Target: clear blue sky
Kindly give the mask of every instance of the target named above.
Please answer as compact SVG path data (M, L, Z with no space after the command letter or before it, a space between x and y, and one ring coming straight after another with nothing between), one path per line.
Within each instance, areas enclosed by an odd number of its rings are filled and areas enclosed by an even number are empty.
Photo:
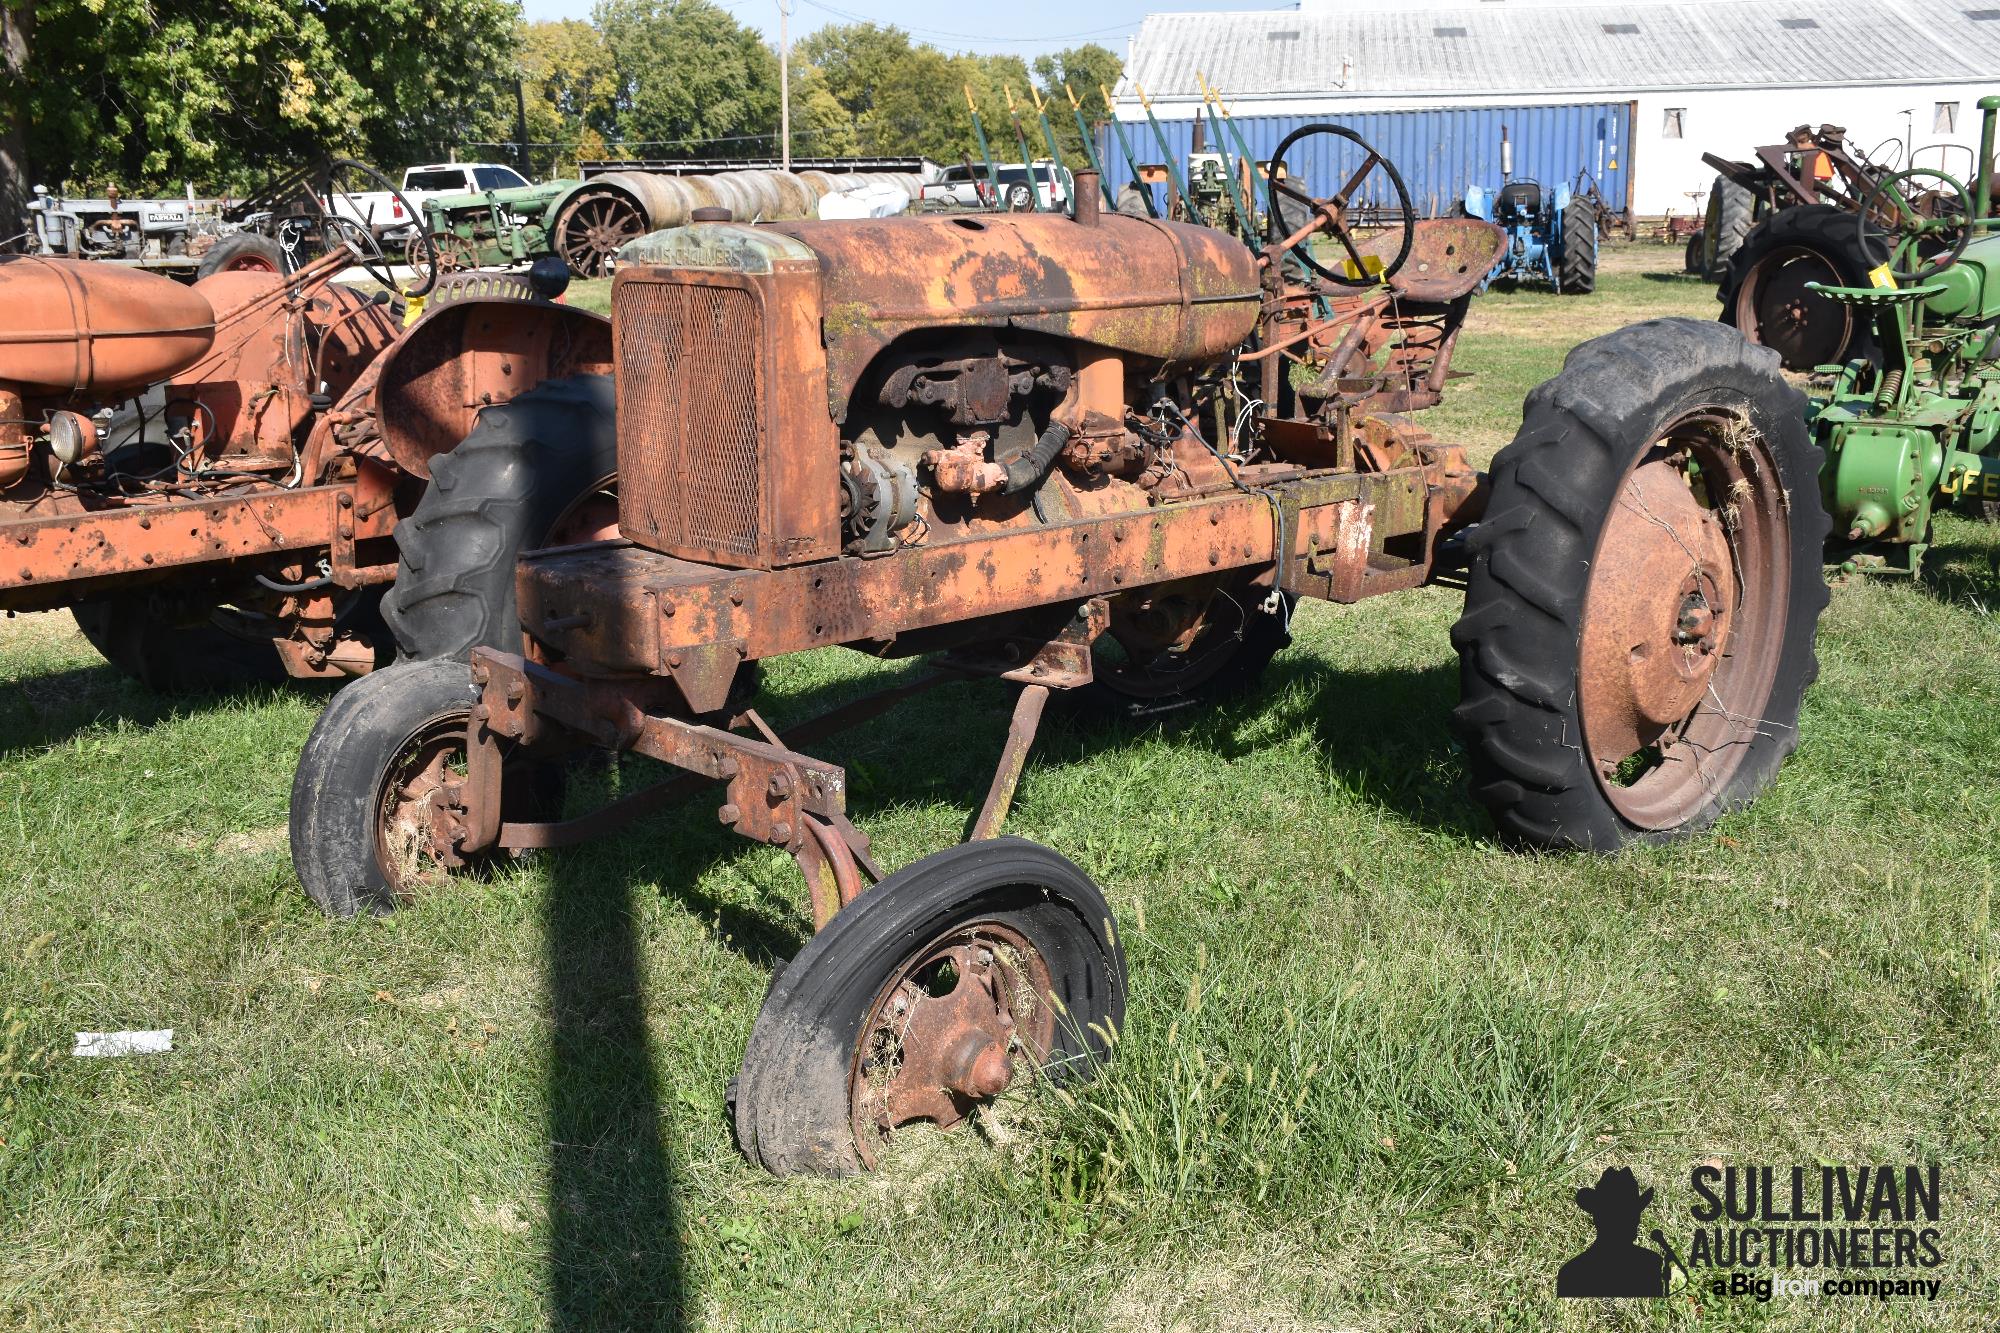
M1147 13L1292 8L1291 0L1154 0L1013 0L993 5L941 4L936 0L792 0L791 34L794 40L824 25L864 21L905 29L917 40L948 51L1019 54L1025 58L1093 41L1124 57L1127 38L1134 33ZM726 0L721 4L742 22L760 29L775 43L778 26L777 0ZM523 0L530 20L590 17L594 0Z

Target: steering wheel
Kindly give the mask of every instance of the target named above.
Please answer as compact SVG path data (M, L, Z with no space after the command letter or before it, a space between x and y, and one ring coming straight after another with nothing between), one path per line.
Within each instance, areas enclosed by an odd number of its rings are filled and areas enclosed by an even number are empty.
M1964 185L1941 170L1919 167L1891 173L1872 182L1860 199L1856 222L1861 254L1871 268L1891 265L1906 242L1931 240L1940 247L1909 271L1889 268L1898 282L1916 282L1956 263L1971 239L1973 204ZM1922 177L1942 183L1926 190L1909 191L1893 186Z
M1267 179L1271 240L1287 248L1306 267L1334 284L1352 287L1370 287L1394 275L1408 259L1414 242L1415 214L1407 188L1396 167L1353 131L1334 124L1314 123L1297 128L1280 143L1269 163ZM1315 198L1284 180L1286 155L1297 142L1315 134L1349 141L1366 154L1361 165L1329 198ZM1400 243L1391 262L1385 263L1378 274L1371 274L1348 216L1349 207L1372 172L1379 168L1385 173L1398 199L1396 217L1371 234L1393 227L1400 229ZM1310 254L1309 237L1322 233L1339 242L1357 276L1349 276L1323 266ZM1301 203L1314 214L1310 225L1286 230L1284 198L1291 201L1294 217Z
M435 286L439 273L437 244L425 226L423 216L385 175L365 163L345 158L328 161L321 196L325 206L324 219L329 244L343 244L355 257L360 266L384 286L409 299L425 295ZM380 201L356 198L366 194L387 194L414 228L403 261L412 271L407 283L393 276L394 262L384 250L375 230ZM384 225L395 226L394 217L378 220Z

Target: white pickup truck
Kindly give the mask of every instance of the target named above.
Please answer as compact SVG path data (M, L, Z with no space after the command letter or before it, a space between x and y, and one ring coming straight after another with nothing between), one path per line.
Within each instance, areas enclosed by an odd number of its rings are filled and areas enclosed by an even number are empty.
M424 200L434 196L484 192L490 190L521 187L532 184L511 167L490 163L446 163L407 167L403 174L400 193L416 214L408 217L392 192L378 191L334 195L328 202L334 214L365 225L377 238L402 239L422 224Z

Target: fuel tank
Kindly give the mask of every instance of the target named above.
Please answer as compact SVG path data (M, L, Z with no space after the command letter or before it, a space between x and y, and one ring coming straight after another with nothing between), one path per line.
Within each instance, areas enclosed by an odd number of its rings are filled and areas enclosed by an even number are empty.
M203 356L214 337L214 311L205 296L166 277L105 263L31 256L0 256L0 381L30 395L132 391L168 377Z
M849 387L880 350L906 332L958 326L1003 327L1071 338L1164 366L1198 364L1226 356L1253 332L1260 304L1257 259L1241 242L1210 228L1110 214L1082 223L1057 214L1025 213L776 222L762 228L791 236L819 259L827 356L834 384Z

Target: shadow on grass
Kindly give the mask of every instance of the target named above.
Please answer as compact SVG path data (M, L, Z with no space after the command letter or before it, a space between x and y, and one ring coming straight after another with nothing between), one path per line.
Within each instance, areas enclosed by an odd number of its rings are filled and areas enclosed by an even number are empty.
M1988 545L1975 542L1956 542L1932 547L1925 557L1920 586L1936 599L1952 606L1990 613L2000 608L2000 545Z
M545 913L551 1041L546 1091L546 1121L549 1146L549 1313L554 1328L682 1328L688 1295L682 1269L674 1168L663 1110L665 1100L648 1035L636 919L628 890L613 890L584 872L584 858L566 857L554 862Z
M1713 287L1716 281L1699 274L1683 272L1649 270L1640 272L1638 276L1644 281L1678 287Z
M127 723L146 728L222 704L264 700L276 693L299 694L325 702L343 682L295 682L281 686L254 684L179 695L154 693L107 665L64 669L17 679L0 692L0 755L59 745L88 730Z

